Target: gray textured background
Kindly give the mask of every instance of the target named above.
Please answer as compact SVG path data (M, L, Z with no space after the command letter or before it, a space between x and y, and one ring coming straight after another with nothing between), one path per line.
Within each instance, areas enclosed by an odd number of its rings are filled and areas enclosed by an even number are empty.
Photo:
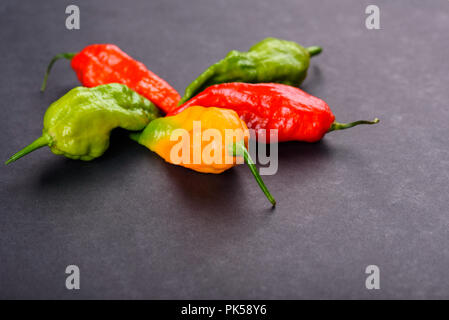
M50 103L80 83L66 61L55 65L46 94L38 93L43 74L50 57L62 51L77 51L92 43L115 43L181 91L198 73L232 49L245 50L264 37L275 36L325 48L322 54L314 59L303 89L326 100L340 121L379 117L382 123L329 134L320 144L288 143L280 145L279 173L264 178L279 204L273 212L245 166L240 166L220 175L205 175L170 165L145 148L128 141L123 133L113 133L111 148L103 157L92 162L71 161L42 149L7 167L0 165L0 298L407 298L449 298L449 275L448 146L449 112L448 108L449 6L448 0L420 1L282 1L196 1L75 1L81 8L81 30L65 30L65 8L72 1L0 1L0 93L2 114L0 118L0 159L4 159L40 135L43 113ZM366 291L364 268L371 263L381 268L381 291ZM381 10L381 30L366 30L364 9L368 4L378 4ZM75 264L81 268L81 291L65 290L65 266Z

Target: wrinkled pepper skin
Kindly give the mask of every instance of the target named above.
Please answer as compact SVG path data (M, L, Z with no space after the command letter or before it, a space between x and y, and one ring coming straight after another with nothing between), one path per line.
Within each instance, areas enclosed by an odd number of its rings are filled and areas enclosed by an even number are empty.
M100 156L105 152L109 145L110 134L113 129L119 127L127 130L140 131L152 120L159 116L159 111L155 105L126 86L121 84L100 85L94 88L78 87L71 90L61 98L50 105L44 116L42 136L10 158L7 163L14 161L32 151L43 146L49 146L53 153L60 154L72 159L78 159L88 161Z
M276 201L269 191L259 174L254 163L247 149L249 134L246 124L241 120L236 112L232 110L212 107L208 108L200 106L193 106L175 115L157 119L149 123L141 133L131 133L129 137L155 152L169 163L180 165L198 172L218 174L234 166L243 158L259 186L273 207L276 205ZM186 162L182 160L178 162L173 160L171 154L173 150L179 154L177 147L180 143L185 150L189 150L189 156ZM206 151L210 155L219 155L218 159L207 162L202 157L195 162L195 155L202 154ZM206 137L208 129L213 129L220 137ZM227 141L226 134L230 129L233 133L233 138ZM173 137L178 128L185 134L189 136L181 135ZM198 139L202 143L195 143L193 139ZM201 129L197 126L201 124Z
M313 47L305 48L295 42L273 38L267 38L252 46L248 52L242 52L235 50L229 52L225 58L209 67L196 79L186 88L185 93L179 104L182 104L199 92L212 85L216 84L232 82L261 83L268 82L282 83L294 86L298 86L302 83L306 76L311 56L315 55L321 52L321 47Z
M236 165L235 157L226 163L225 157L232 157L229 152L229 146L225 146L225 129L240 129L242 134L237 137L235 142L247 144L249 133L246 125L233 110L216 108L206 108L199 106L193 106L174 116L169 116L157 119L148 124L142 133L132 133L130 137L142 145L155 152L167 162L172 163L170 157L170 153L173 147L178 141L170 141L170 136L175 129L182 128L189 132L190 142L190 163L179 163L178 165L203 173L211 173L218 174ZM193 164L194 145L193 140L193 121L200 121L201 125L201 133L208 129L216 129L221 133L222 141L220 150L214 149L213 152L219 152L222 156L221 163L205 164L201 158L201 163ZM201 152L210 142L208 141L201 141Z
M327 132L344 129L360 124L374 124L380 120L368 121L362 120L347 124L342 124L334 121L335 117L326 102L297 88L283 84L271 83L250 84L246 83L225 83L209 87L168 115L174 115L195 105L200 105L206 107L214 107L227 108L236 111L249 128L255 130L258 140L264 142L270 142L270 134L269 129L278 129L278 142L289 141L295 141L316 142L322 139Z
M71 59L71 66L76 73L79 80L83 86L90 87L112 83L120 83L127 86L151 101L157 106L167 113L177 106L180 99L180 94L165 81L151 71L142 63L132 58L124 52L118 46L111 44L94 44L86 47L79 53L65 53L57 55L50 63L41 91L45 90L47 76L54 62L58 59L62 58Z

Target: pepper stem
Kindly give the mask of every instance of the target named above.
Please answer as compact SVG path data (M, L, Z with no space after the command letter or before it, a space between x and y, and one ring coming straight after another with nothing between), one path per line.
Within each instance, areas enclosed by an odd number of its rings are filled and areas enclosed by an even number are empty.
M51 70L53 65L57 60L62 59L66 59L70 60L78 53L61 53L56 55L55 55L50 62L45 73L43 83L42 83L40 91L43 93L46 87L48 76Z
M327 132L335 131L338 130L342 130L346 129L362 124L367 124L371 125L374 124L379 123L379 119L377 118L376 117L373 121L361 120L349 123L339 123L334 121L331 126Z
M307 47L306 49L309 53L309 54L311 57L317 55L322 52L322 48L318 46L309 46L311 47Z
M50 144L50 139L48 135L43 135L21 150L9 158L5 163L6 165L17 160L22 157L31 152L44 146L46 146Z
M139 139L142 132L133 132L129 134L129 137L133 140L137 142L139 142Z
M232 145L233 149L232 152L234 157L235 155L243 156L245 162L248 166L256 181L263 192L274 208L275 204L276 206L276 201L269 191L258 172L254 162L251 157L243 142L239 142Z

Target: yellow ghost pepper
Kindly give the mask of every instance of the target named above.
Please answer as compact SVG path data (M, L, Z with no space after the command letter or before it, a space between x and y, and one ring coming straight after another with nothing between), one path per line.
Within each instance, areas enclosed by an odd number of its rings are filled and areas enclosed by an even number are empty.
M217 174L229 169L239 163L247 163L251 171L262 190L274 207L276 202L269 192L257 171L256 167L249 154L246 147L249 137L248 128L235 111L229 109L213 108L207 108L199 106L192 106L176 115L156 119L149 123L141 133L132 133L131 138L155 152L167 162L185 167L199 172Z

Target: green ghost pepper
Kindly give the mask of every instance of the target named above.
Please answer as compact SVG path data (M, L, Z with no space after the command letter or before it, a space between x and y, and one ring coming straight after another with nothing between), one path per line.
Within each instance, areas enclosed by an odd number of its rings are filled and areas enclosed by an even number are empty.
M145 98L141 96L124 85L112 83L114 84L101 85L93 88L77 87L71 90L61 98L50 105L45 114L42 136L23 149L12 156L6 163L10 163L43 146L49 146L53 153L60 154L72 159L91 160L100 156L105 152L109 145L110 132L117 127L135 131L143 129L149 122L159 116L159 112L155 105Z
M214 64L207 69L186 88L185 93L179 104L180 105L188 100L211 85L230 82L242 82L253 83L272 82L285 84L295 86L299 86L306 77L309 65L310 57L320 53L322 49L316 46L305 48L295 42L274 38L267 38L252 46L248 52L242 52L235 50L230 51L225 58Z

